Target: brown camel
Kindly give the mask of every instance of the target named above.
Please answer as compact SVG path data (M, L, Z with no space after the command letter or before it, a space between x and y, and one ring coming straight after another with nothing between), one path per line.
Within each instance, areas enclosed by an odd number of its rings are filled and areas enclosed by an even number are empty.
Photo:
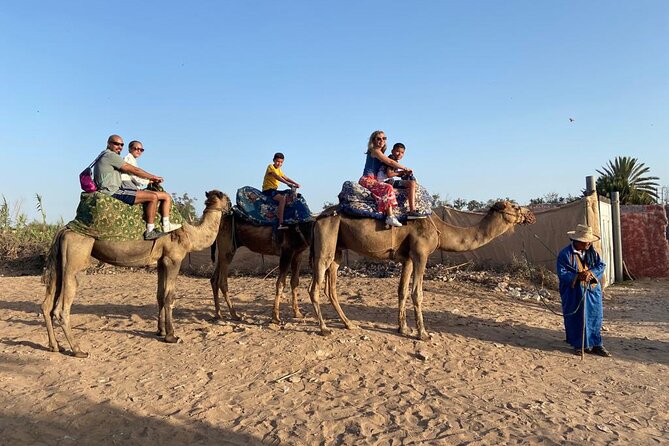
M217 234L222 213L230 211L230 199L220 191L206 192L205 211L198 227L187 224L165 236L153 241L100 241L65 228L56 234L48 257L45 271L42 279L46 286L46 297L41 305L47 328L50 350L55 352L62 351L54 335L53 320L59 321L75 357L84 358L89 354L82 351L73 336L70 321L70 310L76 291L76 275L87 267L91 257L113 265L129 267L143 266L157 263L158 275L157 300L159 308L158 327L158 335L163 336L166 342L173 343L179 340L174 334L172 315L175 299L175 286L181 263L188 252L204 249L212 244Z
M404 335L410 334L406 319L405 303L408 297L410 283L419 340L429 338L424 326L422 311L423 289L423 277L429 255L438 249L445 251L470 251L486 244L518 224L531 224L535 222L535 216L529 209L520 207L509 202L497 202L477 225L463 228L447 224L433 213L429 218L410 221L402 227L387 229L382 221L369 218L360 218L337 214L332 208L323 212L314 224L312 254L313 258L313 275L310 290L310 296L320 325L321 333L325 335L330 333L324 322L319 305L319 291L328 273L329 283L328 297L347 328L355 327L344 315L339 305L336 293L336 273L341 257L341 250L349 249L365 256L377 259L399 261L403 266L398 290L399 310L399 332Z
M262 254L279 256L279 272L276 284L276 290L272 316L272 321L277 324L281 322L279 307L284 294L285 284L289 266L291 271L292 306L294 317L304 318L297 304L300 266L304 252L309 248L313 223L307 222L291 225L287 230L279 231L274 231L272 226L264 226L254 225L232 214L223 217L216 240L217 259L213 275L210 280L213 294L216 318L222 319L223 315L220 307L219 288L229 309L232 318L236 320L240 319L228 294L228 269L238 247L245 246L251 251ZM214 255L212 251L212 261Z

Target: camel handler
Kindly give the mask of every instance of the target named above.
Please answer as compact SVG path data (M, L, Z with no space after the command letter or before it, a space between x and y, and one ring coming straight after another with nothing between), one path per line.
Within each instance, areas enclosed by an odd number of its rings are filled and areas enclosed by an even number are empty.
M566 335L566 340L574 349L574 353L580 355L584 352L606 357L612 356L603 345L601 333L603 317L603 310L601 281L605 269L605 265L600 256L591 244L601 238L594 234L590 226L579 224L575 230L566 232L572 242L560 251L557 260L557 271Z
M140 204L146 204L145 211L145 218L147 225L144 235L144 240L151 240L159 238L171 230L169 220L169 216L172 200L168 193L122 187L121 173L131 174L158 184L162 182L163 178L149 173L138 167L126 162L121 158L120 154L124 145L123 139L117 135L112 135L108 138L106 150L94 165L94 179L98 192L111 196L129 205ZM160 210L166 232L156 231L154 222L159 200L160 204Z

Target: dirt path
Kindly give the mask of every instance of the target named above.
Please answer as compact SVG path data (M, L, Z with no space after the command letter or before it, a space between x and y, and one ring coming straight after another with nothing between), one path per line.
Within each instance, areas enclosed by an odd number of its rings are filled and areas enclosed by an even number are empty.
M291 319L287 302L281 308L285 326L270 326L273 279L232 278L230 283L237 306L244 314L244 322L212 322L211 293L207 279L180 277L175 315L177 334L184 341L171 346L156 339L155 273L125 272L118 274L82 276L73 309L74 333L91 356L83 360L47 351L46 330L39 309L44 290L36 276L0 278L0 444L68 445L81 444L143 445L148 444L328 444L483 444L667 444L669 433L669 281L641 281L608 289L605 305L605 343L615 357L607 359L588 355L583 362L568 352L560 319L535 301L515 299L472 283L425 281L425 318L432 340L420 342L396 334L396 279L339 278L339 292L345 313L360 326L360 330L344 331L329 303L321 302L335 334L326 338L319 336L306 290L308 277L302 277L301 307L308 317L303 322ZM56 335L65 344L60 328Z

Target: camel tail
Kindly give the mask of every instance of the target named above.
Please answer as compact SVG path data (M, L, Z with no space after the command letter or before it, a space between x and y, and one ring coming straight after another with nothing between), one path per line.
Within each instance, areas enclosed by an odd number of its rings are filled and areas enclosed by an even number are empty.
M61 277L59 273L61 270L60 266L62 262L61 247L61 240L65 232L66 228L62 228L55 236L46 259L45 267L42 276L42 282L46 287L47 294L52 296L59 294L59 290L61 282Z
M210 250L210 256L212 263L215 263L216 261L216 241L211 245Z

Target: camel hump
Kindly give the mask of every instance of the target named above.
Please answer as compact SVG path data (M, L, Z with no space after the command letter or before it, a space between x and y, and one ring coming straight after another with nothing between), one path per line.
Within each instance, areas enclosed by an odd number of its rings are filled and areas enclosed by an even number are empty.
M335 216L339 213L340 213L340 205L331 205L326 208L318 214L317 219L322 218L328 217Z
M356 182L348 181L343 183L342 189L338 196L341 209L342 212L348 215L385 220L386 215L379 212L376 200L370 191ZM433 198L425 188L416 182L415 209L418 215L425 216L431 215L434 202ZM408 197L408 189L402 188L396 188L394 189L398 204L397 218L402 222L406 222L409 210Z
M92 193L81 193L80 201L76 213L75 219L68 223L66 227L78 233L98 240L109 241L123 241L144 240L143 236L146 229L143 206L141 204L131 205L126 204L117 199L103 193L96 192ZM170 212L170 222L176 224L183 224L184 220L173 202ZM157 211L155 222L157 231L162 231L162 219Z
M233 209L234 213L240 218L250 223L258 225L275 225L278 221L278 203L274 199L257 189L250 186L246 186L239 189L236 194L236 203ZM303 196L298 193L292 199L287 201L284 211L284 223L288 225L309 222L313 220L311 212Z

